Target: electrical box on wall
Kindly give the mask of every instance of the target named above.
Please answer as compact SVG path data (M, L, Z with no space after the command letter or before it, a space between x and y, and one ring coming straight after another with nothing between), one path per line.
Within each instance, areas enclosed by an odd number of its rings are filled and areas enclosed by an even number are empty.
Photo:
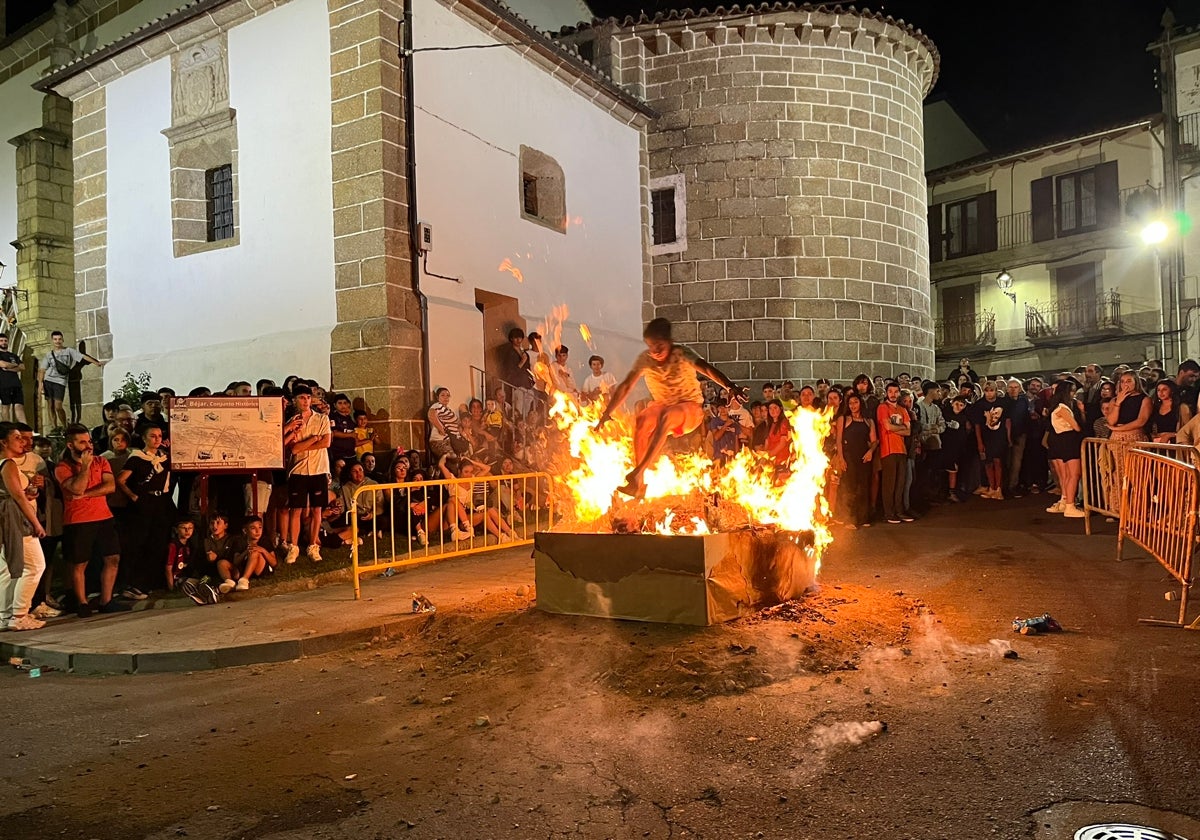
M432 225L426 222L418 222L416 243L418 252L426 254L432 251Z

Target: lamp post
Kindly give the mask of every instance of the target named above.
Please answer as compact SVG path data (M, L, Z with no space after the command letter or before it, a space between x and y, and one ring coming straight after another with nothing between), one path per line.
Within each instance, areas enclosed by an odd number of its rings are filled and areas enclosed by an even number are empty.
M1180 334L1181 320L1179 288L1168 278L1164 276L1161 247L1168 239L1171 231L1167 223L1160 219L1156 219L1145 224L1140 233L1142 242L1152 250L1154 259L1155 275L1159 282L1160 288L1160 353L1165 365L1167 358L1167 311L1169 307L1172 314L1171 320L1174 334L1172 344L1178 354L1175 358L1177 363L1183 359L1182 335Z

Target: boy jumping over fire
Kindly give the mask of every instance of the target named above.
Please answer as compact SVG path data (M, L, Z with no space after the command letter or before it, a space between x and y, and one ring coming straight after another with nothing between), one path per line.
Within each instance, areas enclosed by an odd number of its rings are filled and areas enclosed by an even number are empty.
M618 492L635 498L644 491L643 472L659 458L668 438L684 436L692 432L704 422L703 396L697 374L705 376L730 391L733 398L745 402L744 393L722 373L692 351L672 341L670 321L657 317L646 326L643 336L648 349L639 355L628 375L613 391L606 407L596 426L597 431L609 420L613 411L621 405L640 378L644 376L653 400L637 414L634 441L635 466Z

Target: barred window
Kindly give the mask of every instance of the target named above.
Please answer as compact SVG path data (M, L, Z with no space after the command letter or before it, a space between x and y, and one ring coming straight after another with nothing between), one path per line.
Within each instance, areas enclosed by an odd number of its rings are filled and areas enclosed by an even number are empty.
M234 234L233 190L232 165L224 165L205 171L207 219L207 241L212 242L232 238Z

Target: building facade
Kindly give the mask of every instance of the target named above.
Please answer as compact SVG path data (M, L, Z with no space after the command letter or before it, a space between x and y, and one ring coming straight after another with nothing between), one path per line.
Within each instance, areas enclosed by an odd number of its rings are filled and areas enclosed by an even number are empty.
M228 380L308 375L353 395L391 445L420 445L430 388L446 385L458 401L477 394L509 327L549 327L549 337L570 347L578 378L595 351L620 373L639 351L642 322L659 314L677 323L678 336L739 380L847 378L861 372L930 374L934 366L926 224L922 101L938 74L937 50L920 31L884 16L805 5L764 6L737 13L604 22L563 30L588 12L577 0L532 0L509 7L488 0L285 0L205 0L144 6L128 0L114 7L117 31L86 37L20 82L40 110L24 175L36 199L17 214L40 249L53 227L62 260L18 259L17 291L59 307L29 304L23 318L45 332L57 325L109 365L84 371L83 400L95 410L127 372L149 371L157 385L221 387Z
M1167 314L1172 300L1163 268L1169 257L1162 246L1147 245L1141 236L1145 226L1161 216L1163 177L1162 120L1149 119L1003 156L953 166L929 173L928 219L938 370L944 374L966 356L982 372L1018 374L1070 369L1085 363L1138 365L1150 359L1176 360Z
M661 115L648 134L652 222L649 245L654 267L646 293L647 313L671 318L680 337L735 378L812 380L816 376L845 380L861 372L928 374L933 364L926 243L922 100L936 79L938 52L918 30L870 12L790 5L752 7L731 18L685 12L587 27L571 34L615 80L642 96Z
M401 4L385 0L199 0L42 78L36 86L72 103L76 330L110 362L101 378L85 383L85 398L98 403L126 371L151 370L157 383L184 389L241 378L310 376L349 393L366 408L390 444L420 446L428 390L445 384L462 401L473 393L472 367L487 368L487 353L513 325L558 324L583 373L588 352L580 326L616 366L630 361L640 341L644 132L651 110L503 6L488 2L416 0L406 45ZM410 233L419 226L429 237L416 249ZM577 4L563 3L558 13L577 15ZM554 4L542 3L534 11L550 15Z

